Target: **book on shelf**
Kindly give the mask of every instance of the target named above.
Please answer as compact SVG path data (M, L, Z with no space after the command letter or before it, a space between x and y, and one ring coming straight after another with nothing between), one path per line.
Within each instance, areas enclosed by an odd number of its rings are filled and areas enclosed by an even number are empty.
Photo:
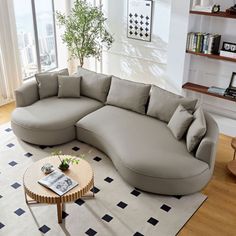
M39 180L38 183L50 189L56 193L61 196L73 188L78 185L78 183L69 177L64 174L60 171L58 171L56 170Z
M220 50L220 56L232 58L236 59L236 53L234 52L227 51L223 50Z
M214 86L212 86L208 88L208 92L211 93L223 96L225 95L226 89Z
M211 13L213 8L213 6L206 6L196 5L192 7L191 11L195 11L204 12Z
M189 32L187 36L187 43L186 47L187 51L198 52L196 53L213 54L218 54L219 52L220 43L221 39L221 35L217 34L204 33L200 32Z

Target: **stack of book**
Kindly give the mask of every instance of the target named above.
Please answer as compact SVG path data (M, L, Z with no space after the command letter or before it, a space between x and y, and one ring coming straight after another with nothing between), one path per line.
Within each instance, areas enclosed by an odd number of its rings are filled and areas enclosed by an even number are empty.
M196 53L213 54L219 54L219 50L221 38L221 35L217 34L204 33L198 32L189 32L187 38L187 45L186 47L187 51L198 52Z

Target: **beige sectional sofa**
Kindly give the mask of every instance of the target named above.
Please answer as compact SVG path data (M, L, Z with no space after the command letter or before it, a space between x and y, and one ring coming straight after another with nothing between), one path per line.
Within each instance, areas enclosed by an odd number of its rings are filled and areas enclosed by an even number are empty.
M77 98L68 96L57 98L55 91L51 94L42 90L43 84L46 80L42 81L36 76L37 81L26 83L16 91L16 97L17 107L12 115L12 127L15 135L27 142L39 145L57 145L68 142L76 138L99 149L108 155L122 177L132 185L142 190L155 193L173 195L181 195L193 193L202 189L209 181L213 173L218 135L218 128L212 117L204 112L206 130L195 146L194 150L190 150L186 142L189 130L185 132L183 137L178 139L174 136L168 123L180 102L187 110L195 110L196 101L173 94L154 86L136 83L78 68L77 78L80 82L80 93ZM59 91L61 88L60 81L69 81L59 75ZM78 82L69 77L74 84ZM71 87L72 90L76 93L75 89ZM56 79L55 75L51 80Z

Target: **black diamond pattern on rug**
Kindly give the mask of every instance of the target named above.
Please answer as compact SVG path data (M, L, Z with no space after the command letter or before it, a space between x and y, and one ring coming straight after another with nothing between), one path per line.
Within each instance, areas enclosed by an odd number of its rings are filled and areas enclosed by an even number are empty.
M81 150L80 149L80 148L76 146L72 148L72 150L77 151Z
M5 225L4 224L0 222L0 229L4 227Z
M102 218L104 221L109 222L113 219L113 217L107 214L105 214Z
M102 158L101 158L97 156L94 158L92 159L98 162L102 160Z
M65 219L69 214L64 211L62 211L62 219Z
M165 210L163 211L170 212L168 211L172 208L168 206L169 205L163 204L160 209Z
M130 193L133 195L137 197L138 196L142 193L138 192L140 191L134 190Z
M11 185L12 187L16 189L20 187L21 185L19 183L15 182L15 183Z
M43 226L39 228L39 232L40 231L45 234L51 229L47 226L45 225L43 225Z
M29 153L24 154L24 156L29 157L33 156L33 154L32 154L28 152Z
M128 204L125 203L121 201L121 202L118 203L117 206L123 209L126 207L127 207Z
M26 212L23 210L24 209L18 208L14 213L19 216L20 216Z
M14 166L18 164L17 162L13 161L12 161L9 163L8 164L13 167Z
M108 177L107 177L103 180L109 183L110 183L114 180L112 178Z
M74 202L80 206L82 206L85 202L85 201L81 199L78 199Z
M146 221L154 226L159 222L159 221L152 217L148 219L150 220Z
M97 232L91 228L90 228L84 233L87 234L89 236L93 236L97 234Z
M11 143L10 143L6 145L8 146L7 147L11 148L15 145Z
M94 186L90 191L94 193L95 194L99 192L101 190L99 189L98 188Z
M9 132L13 130L10 128L5 129L6 132Z
M138 232L137 232L132 236L144 236L144 235Z
M0 200L2 197L2 195L0 195Z

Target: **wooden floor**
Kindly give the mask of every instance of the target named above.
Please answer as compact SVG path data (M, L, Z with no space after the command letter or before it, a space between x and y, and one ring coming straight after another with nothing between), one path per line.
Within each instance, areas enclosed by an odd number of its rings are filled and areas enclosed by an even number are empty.
M236 236L236 177L229 173L226 168L226 164L232 159L233 154L233 150L230 145L231 137L220 134L215 167L214 174L212 179L208 185L202 192L208 196L207 200L188 222L178 235L180 236ZM7 122L10 120L11 111L13 110L15 105L13 103L11 104L0 107L0 124Z

